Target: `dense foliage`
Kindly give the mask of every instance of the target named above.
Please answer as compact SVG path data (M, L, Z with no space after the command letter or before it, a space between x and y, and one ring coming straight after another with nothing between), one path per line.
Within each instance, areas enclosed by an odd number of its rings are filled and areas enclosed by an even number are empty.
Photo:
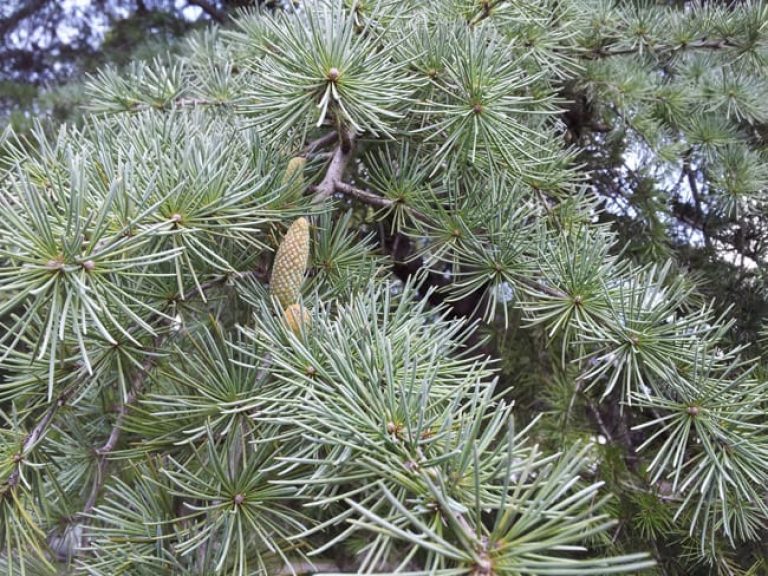
M9 574L167 575L346 574L502 575L589 574L761 574L767 569L768 382L756 337L765 311L766 141L768 122L768 5L761 3L671 5L590 0L310 0L240 15L228 27L194 35L177 57L135 62L126 72L107 67L88 81L82 125L39 125L30 135L3 133L0 172L0 367L0 571Z

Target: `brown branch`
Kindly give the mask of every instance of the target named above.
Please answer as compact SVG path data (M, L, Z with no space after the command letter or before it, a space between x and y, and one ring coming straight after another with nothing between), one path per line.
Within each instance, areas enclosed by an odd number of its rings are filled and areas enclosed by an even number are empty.
M597 405L594 400L585 394L587 408L592 416L600 431L608 443L613 444L613 436L607 427Z
M302 156L311 156L318 150L336 142L338 139L338 134L336 131L332 131L308 143L303 149L300 154Z
M366 204L381 208L392 208L396 203L390 199L365 191L343 182L335 182L335 191L355 198Z
M189 5L199 7L215 21L218 23L224 23L226 20L225 14L221 11L212 3L206 0L187 0Z
M213 107L220 106L226 106L227 102L223 101L198 98L180 98L175 100L171 100L168 105L158 106L153 104L141 102L136 102L123 111L130 113L141 112L148 110L163 110L174 109L195 108L205 106L209 106Z
M569 295L558 289L546 285L533 279L521 276L516 276L515 281L533 290L535 290L552 297L557 298L565 298Z
M381 208L391 208L397 203L390 199L365 191L343 182L337 181L334 185L334 191L350 196L364 203ZM530 289L538 291L552 297L563 298L568 295L559 290L546 285L533 279L525 277L517 277L516 281ZM429 223L434 222L429 216L413 208L405 206L414 218L422 222Z
M638 54L644 49L650 52L660 53L667 52L676 52L689 49L717 50L737 46L727 39L713 40L702 39L697 41L676 45L661 45L654 48L648 46L621 48L606 48L600 47L584 53L583 57L590 60L623 55Z
M90 493L80 515L87 515L95 505L106 478L107 464L107 457L115 448L119 440L122 428L130 406L134 404L143 390L146 377L157 362L157 356L151 355L145 358L140 371L136 372L131 380L130 389L126 397L117 410L118 414L106 442L99 447L94 449L96 456L96 471ZM167 332L154 338L153 348L158 349L167 337Z
M482 3L480 12L467 23L471 26L476 25L484 20L492 14L492 10L507 0L484 0Z
M95 504L105 480L107 469L107 459L98 454L98 448L96 451L98 456L96 465L96 469L93 484L92 482L91 490L81 513L81 514L85 514L91 511Z
M335 192L336 184L341 181L347 166L354 154L354 134L348 132L340 135L342 140L337 144L323 180L318 185L314 187L314 197L311 203L316 204L323 202Z
M219 106L223 104L223 102L219 100L212 100L201 98L182 98L174 102L174 106L178 108L188 107L207 106Z
M21 471L25 456L30 452L43 437L54 417L60 408L65 405L72 392L71 388L61 393L55 402L51 403L43 416L37 423L30 433L27 435L20 451L15 458L16 462L11 473L6 480L6 484L13 487L17 485L20 479Z
M131 380L130 389L125 399L118 409L118 415L108 438L106 442L100 447L95 450L101 459L105 457L114 450L119 439L121 428L128 411L128 407L137 401L139 394L143 391L145 378L155 365L157 361L157 356L151 355L146 357L141 367L141 370L136 372ZM152 347L156 350L160 348L169 334L165 333L156 337Z
M131 405L135 404L144 389L145 381L150 372L156 365L158 358L158 354L151 354L144 359L140 370L136 372L131 380L128 394L118 409L118 414L106 442L94 450L97 456L96 473L90 494L80 514L85 515L89 513L95 505L106 478L107 461L108 457L115 449L119 441L124 421ZM203 297L206 291L224 282L227 277L223 276L202 284L198 289L197 285L182 295L182 300L187 301L198 295ZM153 342L153 350L159 350L170 334L166 332L157 335ZM245 275L258 275L258 272L247 272Z
M392 208L398 204L398 202L358 188L344 182L335 182L334 191L338 192L354 198L368 205L383 208ZM426 223L433 223L434 221L427 215L405 204L400 204L417 220Z

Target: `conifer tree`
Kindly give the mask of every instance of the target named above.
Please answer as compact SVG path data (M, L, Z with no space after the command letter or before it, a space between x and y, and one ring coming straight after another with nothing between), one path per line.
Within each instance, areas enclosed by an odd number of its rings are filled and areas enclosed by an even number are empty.
M730 312L728 295L711 300L704 266L744 271L754 292L764 292L768 39L768 4L641 3L594 0L309 0L240 14L226 26L194 35L179 55L102 71L87 83L83 124L39 125L30 137L3 133L0 172L0 419L0 572L4 574L175 575L401 574L491 576L594 574L761 574L768 570L768 429L768 377L743 315Z

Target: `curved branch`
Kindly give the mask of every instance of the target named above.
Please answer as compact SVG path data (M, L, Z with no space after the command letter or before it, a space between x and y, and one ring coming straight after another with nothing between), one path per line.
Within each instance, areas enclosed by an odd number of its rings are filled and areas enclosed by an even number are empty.
M12 487L17 485L20 479L22 466L24 461L24 457L43 439L47 430L54 418L60 408L65 405L73 390L69 389L61 393L55 402L51 403L46 411L29 434L26 437L21 449L16 458L15 464L11 473L6 480L5 484Z
M340 182L348 164L354 155L354 134L350 132L341 135L340 141L334 150L332 158L322 182L314 187L314 197L311 203L315 204L323 202L336 191L336 184Z
M206 0L186 0L190 6L196 6L200 8L214 20L218 23L224 23L226 20L225 14L216 7L213 3Z
M85 516L93 509L106 479L107 459L116 447L120 438L124 422L130 407L135 404L144 389L146 378L157 363L159 356L155 354L150 354L144 360L140 370L136 372L131 380L129 391L125 399L118 409L118 414L106 442L95 450L97 457L97 470L89 496L80 514ZM198 287L194 287L183 294L182 299L186 301L198 296L203 296L206 291L226 281L227 276L222 276L209 281ZM168 338L170 333L166 332L156 336L153 343L153 350L158 351ZM252 271L243 275L259 276L260 272Z
M324 148L324 147L334 143L338 140L338 134L336 131L332 131L308 143L301 152L300 156L310 156L316 153L320 149Z

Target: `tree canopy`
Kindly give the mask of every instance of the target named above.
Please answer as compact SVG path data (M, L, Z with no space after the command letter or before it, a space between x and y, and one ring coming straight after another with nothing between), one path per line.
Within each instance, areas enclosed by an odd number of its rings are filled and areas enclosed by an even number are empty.
M168 0L132 0L128 2L109 0L12 0L4 3L0 11L0 28L2 64L2 74L5 79L39 83L68 77L84 65L90 67L89 58L99 62L99 53L107 51L112 58L131 53L134 44L147 35L163 33L177 36L195 20L205 19L223 22L228 11L251 3L245 0L186 0L179 2Z
M768 569L768 380L761 338L766 312L766 138L768 134L768 3L677 3L589 0L309 0L239 13L233 20L191 34L176 54L100 68L84 85L84 117L77 123L40 122L29 134L6 129L0 142L0 419L0 569L9 574L168 575L382 574L495 576L593 574L757 575Z
M0 9L0 117L20 128L28 125L30 116L48 114L59 120L73 120L79 105L81 77L106 65L126 66L132 59L145 58L171 50L183 35L210 22L225 22L236 10L260 4L254 0L6 0Z

